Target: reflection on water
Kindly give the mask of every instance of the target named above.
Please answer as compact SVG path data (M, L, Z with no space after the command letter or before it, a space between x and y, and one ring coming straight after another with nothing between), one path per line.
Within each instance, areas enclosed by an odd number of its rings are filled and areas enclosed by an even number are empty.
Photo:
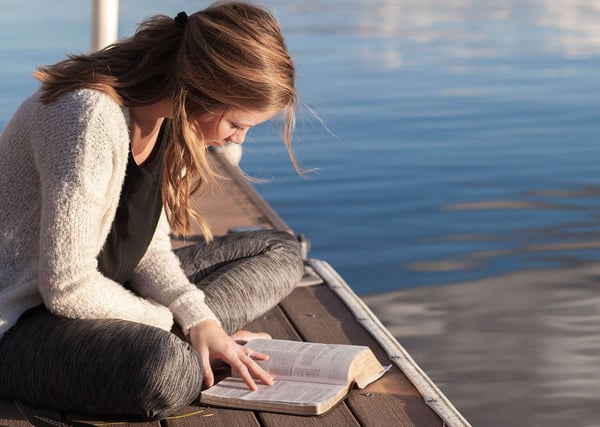
M299 2L283 6L277 1L267 2L282 8L293 20L285 26L287 32L298 31L309 33L332 33L349 34L384 40L385 49L359 49L355 54L365 65L396 69L403 66L403 48L406 41L425 43L448 42L454 59L497 57L504 51L510 51L511 55L518 51L526 52L533 44L542 45L545 50L571 57L589 57L600 53L600 33L598 22L600 2L592 0L508 0L493 2L478 0L338 0ZM515 27L523 24L528 25L532 31L529 35L534 40L523 40L520 31L507 32L506 28Z
M570 269L520 271L502 276L468 283L393 292L365 297L366 301L421 366L474 426L539 426L552 427L600 425L600 338L600 293L597 288L600 277L600 264L591 264Z
M564 222L545 227L538 227L513 230L510 235L495 236L489 235L485 236L486 241L510 242L510 248L497 248L489 250L480 250L464 254L456 258L412 262L403 266L408 269L421 272L446 271L480 268L485 261L509 256L534 254L539 259L551 260L556 265L570 266L583 261L571 255L572 251L580 251L600 248L600 232L597 228L596 207L587 205L583 202L578 204L569 204L574 199L591 199L595 205L598 194L598 187L591 187L574 190L549 190L530 192L533 197L550 197L564 199L559 203L554 203L531 200L492 200L453 204L439 207L444 211L522 210L578 211L589 212L594 216L583 221ZM453 241L457 242L482 241L482 235L448 235L439 237L439 241ZM547 253L556 255L543 255Z

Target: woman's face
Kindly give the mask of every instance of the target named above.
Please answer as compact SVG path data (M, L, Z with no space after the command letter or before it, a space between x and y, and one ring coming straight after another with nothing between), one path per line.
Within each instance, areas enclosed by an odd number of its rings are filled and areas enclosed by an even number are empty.
M216 117L211 120L199 123L202 132L204 136L204 141L207 145L220 146L228 142L232 142L238 144L242 144L249 129L272 118L275 113L269 112L259 112L236 109L227 109L222 117Z

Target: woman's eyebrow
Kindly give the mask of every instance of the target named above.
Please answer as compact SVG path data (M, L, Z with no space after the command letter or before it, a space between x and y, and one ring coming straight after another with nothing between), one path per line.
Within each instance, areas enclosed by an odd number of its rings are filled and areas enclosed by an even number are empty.
M238 127L246 128L250 128L254 126L252 125L244 124L239 122L235 120L229 120L230 122Z

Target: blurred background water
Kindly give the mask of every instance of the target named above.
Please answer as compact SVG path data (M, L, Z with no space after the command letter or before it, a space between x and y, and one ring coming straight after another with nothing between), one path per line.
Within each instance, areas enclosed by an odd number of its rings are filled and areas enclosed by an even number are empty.
M312 241L311 256L329 261L364 299L469 421L477 426L600 426L600 229L599 225L600 165L600 0L307 0L301 1L264 0L280 20L298 67L298 85L305 107L299 118L295 150L305 167L319 170L301 179L294 172L272 126L260 126L248 137L241 166L251 175L269 180L257 188L289 225ZM0 129L22 100L38 86L30 76L34 67L62 59L65 54L89 51L91 2L78 0L56 1L5 2L0 19ZM209 3L196 1L121 0L120 36L130 35L137 23L151 14L199 10Z

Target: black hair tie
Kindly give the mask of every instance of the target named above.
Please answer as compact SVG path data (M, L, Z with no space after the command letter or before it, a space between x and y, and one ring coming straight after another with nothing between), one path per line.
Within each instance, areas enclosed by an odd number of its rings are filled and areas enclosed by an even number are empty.
M188 16L185 12L181 11L183 12L178 13L176 17L174 19L176 26L177 30L183 31L188 21Z

